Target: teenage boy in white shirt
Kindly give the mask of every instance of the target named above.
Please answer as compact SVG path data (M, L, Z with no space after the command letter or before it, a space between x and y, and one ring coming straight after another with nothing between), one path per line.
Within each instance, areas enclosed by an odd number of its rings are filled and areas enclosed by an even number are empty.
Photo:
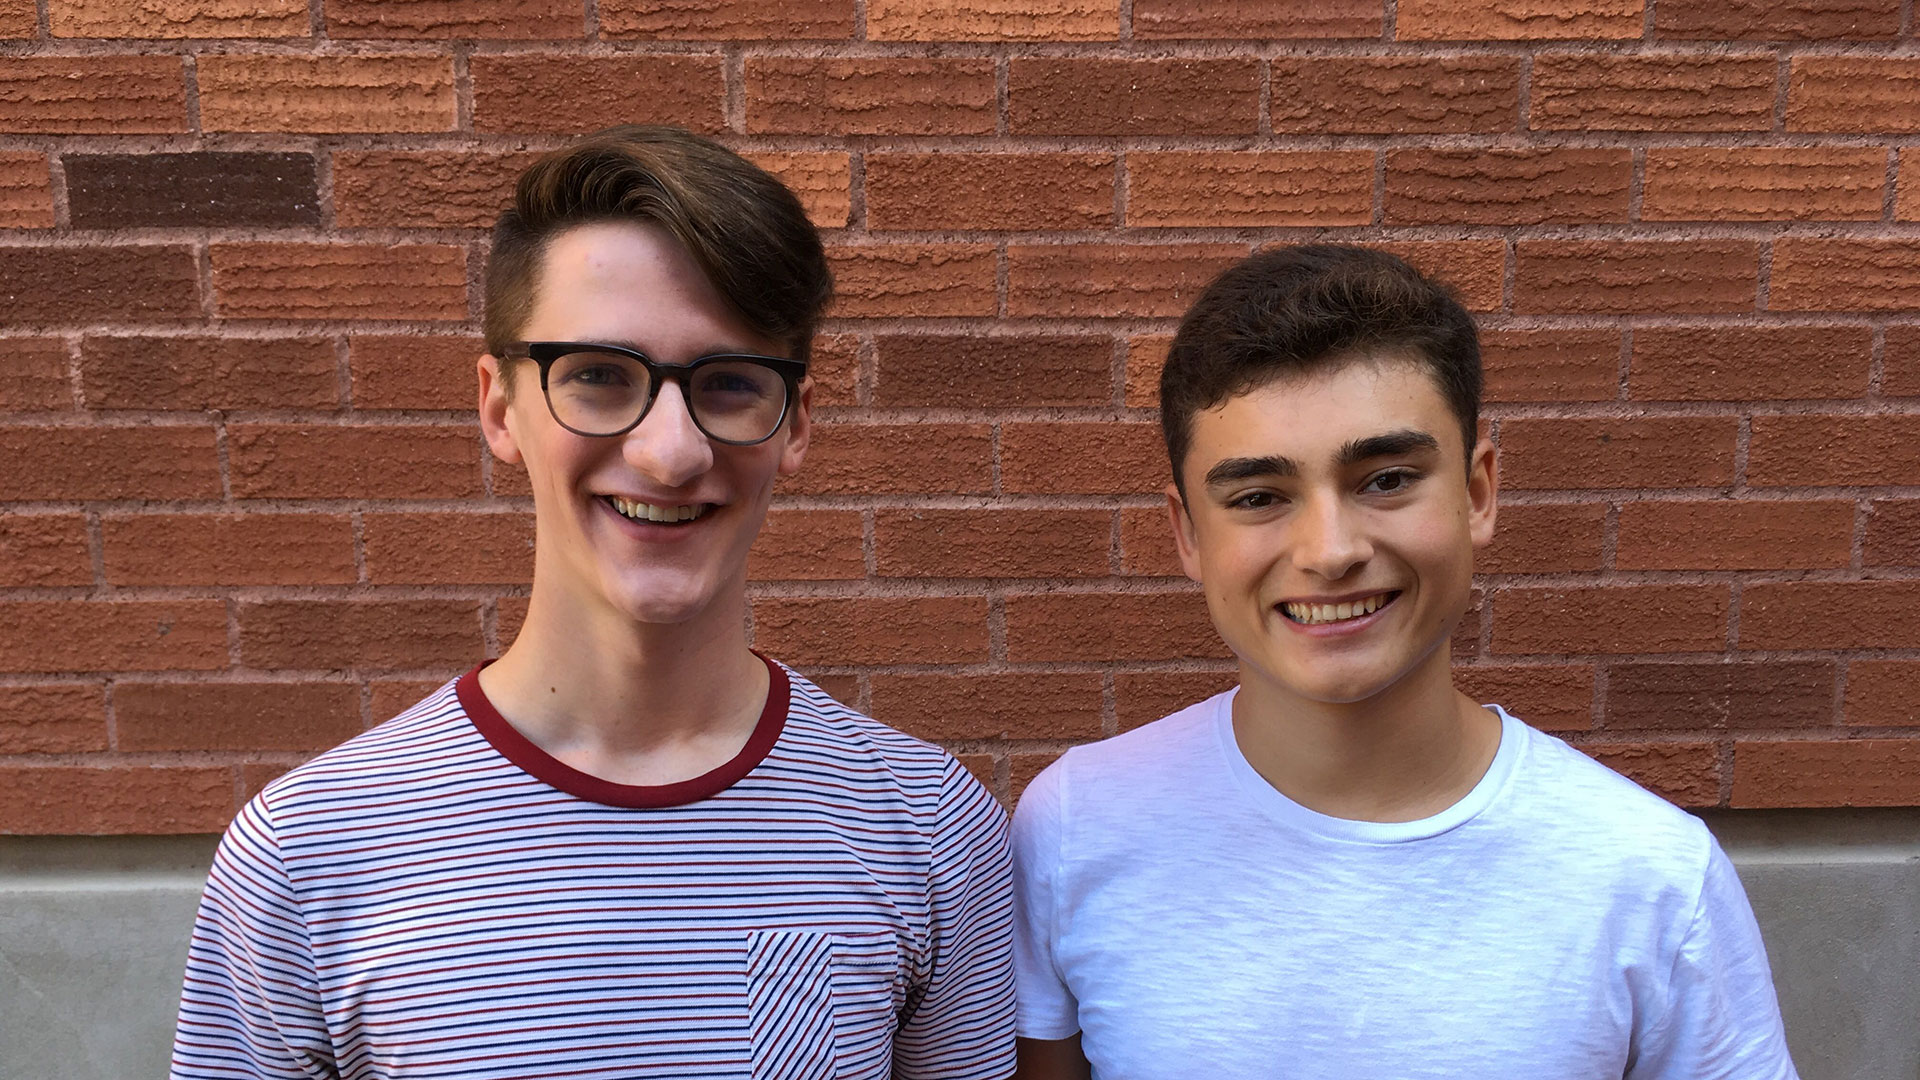
M1395 257L1354 247L1311 246L1258 254L1221 275L1188 312L1171 347L1161 384L1163 427L1175 478L1166 495L1180 559L1239 664L1239 687L1112 740L1068 751L1025 790L1014 823L1020 1077L1038 1080L1194 1077L1378 1080L1777 1080L1794 1077L1761 940L1735 871L1702 823L1505 712L1463 696L1451 681L1449 641L1469 602L1473 552L1493 537L1497 472L1494 447L1476 434L1481 375L1475 325L1455 299Z
M536 518L533 584L525 624L504 656L447 684L401 715L277 780L247 806L223 840L195 926L173 1060L174 1078L616 1078L1001 1080L1013 1070L1008 847L1000 807L948 753L859 716L745 641L745 565L777 478L800 467L810 432L809 344L832 290L821 242L791 191L723 146L676 129L635 127L601 132L534 163L495 230L486 276L486 355L478 360L480 427L495 457L527 468Z

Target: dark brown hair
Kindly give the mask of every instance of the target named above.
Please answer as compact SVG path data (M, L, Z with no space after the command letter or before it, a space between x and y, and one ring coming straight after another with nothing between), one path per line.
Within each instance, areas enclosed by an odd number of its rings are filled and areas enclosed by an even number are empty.
M773 176L712 140L672 127L628 124L589 135L538 160L519 177L513 205L498 218L485 274L483 327L487 349L496 356L518 338L534 306L545 249L556 236L578 225L607 221L650 222L663 228L683 244L715 287L756 333L788 343L792 359L807 360L817 325L832 296L832 281L819 236L795 195Z
M1449 290L1419 273L1402 259L1382 252L1347 245L1307 245L1262 252L1219 274L1187 312L1171 345L1160 383L1162 429L1177 485L1190 443L1194 415L1279 377L1309 373L1366 357L1404 357L1425 366L1460 423L1469 456L1475 443L1482 379L1477 331L1471 317Z

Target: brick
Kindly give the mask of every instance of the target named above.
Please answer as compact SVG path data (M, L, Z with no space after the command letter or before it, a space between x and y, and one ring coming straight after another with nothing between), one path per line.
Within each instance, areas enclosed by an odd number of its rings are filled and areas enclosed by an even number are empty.
M58 338L0 338L0 402L0 411L69 410L75 405L68 369L68 352L66 343Z
M1614 400L1618 395L1621 334L1615 329L1529 329L1521 330L1482 330L1481 343L1486 402L1554 402Z
M1009 785L1010 797L1016 804L1027 786L1049 766L1061 756L1061 751L1048 751L1009 754Z
M600 35L611 38L634 37L662 40L716 40L773 41L850 39L854 29L854 0L788 0L777 5L752 0L601 0L598 6Z
M1920 727L1920 693L1915 692L1920 686L1920 660L1853 660L1848 663L1843 708L1846 725Z
M1817 147L1745 148L1699 148L1652 148L1647 153L1640 217L1648 221L1760 221L1879 220L1882 215L1887 170L1886 151L1879 148Z
M1905 240L1783 238L1775 241L1768 306L1771 310L1850 311L1920 311L1920 242Z
M981 662L987 659L987 602L981 597L935 597L785 598L764 597L753 600L754 647L763 653L793 664L930 664Z
M1506 242L1499 239L1475 239L1454 241L1365 243L1361 245L1402 257L1423 274L1453 289L1462 304L1475 313L1494 311L1502 307L1506 264Z
M1665 54L1546 53L1534 57L1528 125L1534 130L1672 131L1768 131L1773 125L1777 65L1772 54L1713 53Z
M0 472L0 500L62 500L219 498L221 490L213 427L203 425L149 425L138 427L0 427L0 457L8 466Z
M1674 401L1773 400L1781 399L1861 397L1867 392L1872 350L1872 332L1865 326L1665 327L1636 327L1633 336L1628 395L1635 400Z
M1124 403L1127 407L1157 408L1159 403L1159 382L1173 335L1158 334L1129 337L1125 362Z
M0 38L31 38L38 35L38 6L35 0L0 0Z
M1048 578L1103 577L1109 574L1112 518L1109 510L1003 509L962 510L882 509L875 514L876 570L881 577L926 578Z
M1920 566L1920 499L1878 499L1873 501L1866 527L1863 549L1863 564L1870 567L1901 567Z
M0 516L0 586L26 587L93 584L94 579L85 518L75 514L33 514L10 512Z
M398 715L438 690L445 680L421 679L383 679L377 678L368 680L371 706L370 715L376 725Z
M852 334L827 334L816 336L812 344L808 378L812 389L812 406L816 408L857 404L860 378L859 336Z
M1784 3L1779 0L1660 0L1655 9L1655 34L1664 38L1795 40L1850 38L1891 38L1899 33L1901 4L1896 0L1794 0Z
M1674 743L1612 743L1580 746L1581 750L1650 791L1684 807L1712 807L1720 804L1721 771L1718 748L1711 743L1690 741Z
M445 512L371 513L363 516L364 555L368 581L375 584L531 584L533 565L534 527L532 514L517 511L502 513Z
M1120 0L977 0L959 5L935 0L866 0L866 36L875 41L1113 41L1119 37L1120 21Z
M1055 422L1011 422L1002 426L1000 445L1002 484L1007 492L1055 494L1156 495L1172 480L1159 424L1151 422Z
M11 57L0 73L0 129L12 135L39 134L92 134L183 133L187 131L184 60L176 55L92 55L66 57Z
M48 0L49 29L54 38L163 39L196 38L277 38L308 37L311 31L306 0L166 0L156 3L129 3L122 0Z
M971 773L980 784L1000 801L1003 807L1011 808L1011 801L999 791L994 777L995 769L995 759L991 754L983 753L963 754L955 754L955 760Z
M1127 157L1128 182L1126 224L1138 227L1235 227L1369 224L1373 216L1374 152L1362 151L1226 151L1132 152ZM1206 192L1205 200L1196 200L1195 192Z
M1785 126L1788 131L1870 133L1911 133L1920 131L1920 58L1876 56L1800 56L1793 57L1789 73Z
M1751 583L1743 587L1738 648L1743 649L1920 649L1920 581L1854 581Z
M345 600L279 600L244 602L239 607L240 651L243 664L254 668L328 670L356 669L399 670L469 665L480 656L481 640L480 604L473 600L433 600L395 601Z
M520 173L542 155L532 152L503 152L340 150L332 158L335 224L343 228L490 228L512 199L513 187Z
M887 407L988 408L1107 405L1113 396L1113 339L1102 335L972 336L885 335L875 338L878 363L872 404Z
M49 166L46 155L38 152L20 151L0 152L0 228L53 228L55 222Z
M873 717L923 739L942 742L983 739L1053 740L1098 738L1101 733L1103 703L1102 676L1098 673L1023 672L991 675L877 674L872 677Z
M502 651L511 645L525 621L529 602L525 596L500 597L495 603L497 635L498 641Z
M339 403L335 345L327 339L281 338L88 336L81 341L82 392L87 406L94 409L212 409L335 408Z
M745 65L745 131L757 134L807 134L840 137L859 135L987 135L995 131L998 109L994 59L989 58L825 57L749 57Z
M252 243L212 244L210 251L213 287L220 316L227 318L347 320L351 319L464 320L468 313L466 251L462 247L444 244L354 244L336 243Z
M1270 121L1274 132L1304 134L1415 134L1512 132L1519 128L1519 58L1507 56L1391 57L1315 57L1279 56L1270 61Z
M1015 58L1008 62L1008 129L1016 135L1252 135L1258 131L1260 64L1252 59L1199 59Z
M1734 417L1661 417L1657 418L1564 418L1508 419L1501 424L1502 484L1514 489L1713 487L1731 484L1738 423Z
M1126 575L1173 577L1185 576L1179 561L1167 510L1164 506L1124 507L1120 515L1121 572Z
M1920 467L1920 416L1878 415L1865 422L1861 416L1798 415L1756 416L1752 419L1747 478L1755 486L1905 485Z
M168 513L105 516L101 523L105 580L116 585L289 585L350 584L357 581L353 524L345 514L241 513Z
M315 751L327 749L361 732L359 687L346 683L151 683L121 681L113 688L118 748L124 751Z
M1135 38L1222 39L1235 40L1337 38L1379 38L1383 24L1382 4L1368 0L1319 0L1310 4L1275 4L1258 0L1134 0L1131 25Z
M10 767L0 771L0 833L71 835L159 835L221 832L236 811L234 777L227 767L126 765L111 767Z
M1503 589L1494 594L1492 651L1497 654L1610 654L1716 652L1726 648L1729 590L1723 585L1662 585Z
M325 133L452 131L456 124L453 64L449 58L426 56L295 56L205 55L197 60L201 126L205 131L255 131Z
M227 617L223 600L123 601L70 599L0 603L0 670L12 672L44 672L220 669L228 665Z
M759 581L784 580L856 580L866 577L862 512L847 510L778 509L771 512L756 537L748 562L748 579Z
M823 674L811 674L804 676L835 700L857 710L858 694L858 676L850 674Z
M480 494L479 440L473 424L354 425L234 424L227 429L231 487L235 498L464 498Z
M192 249L182 245L142 245L9 247L0 265L0 302L12 325L114 323L143 322L162 319L198 319L201 314L198 266Z
M613 120L644 117L650 123L671 124L699 132L714 132L725 128L722 62L718 56L647 55L602 57L548 54L475 56L470 62L473 85L473 127L480 132L573 133L597 130Z
M491 452L483 448L482 453L491 463L491 482L488 494L501 498L531 498L532 488L524 464L511 464L492 457Z
M996 314L998 257L992 245L979 244L864 244L828 247L827 259L835 281L836 295L832 315L853 318L899 316L909 317L984 316Z
M1920 221L1920 154L1903 148L1899 153L1898 166L1901 179L1896 185L1894 211L1894 220L1904 222Z
M585 8L578 0L344 0L324 0L327 34L333 38L517 39L560 38L584 39L586 32Z
M758 152L742 154L745 158L775 176L798 197L812 222L820 229L842 228L849 224L851 216L851 156L842 152Z
M1607 507L1600 503L1510 504L1499 507L1494 543L1476 555L1475 570L1481 573L1552 573L1597 571L1602 569L1602 539Z
M1478 702L1498 704L1536 729L1551 731L1579 731L1591 728L1595 677L1591 666L1558 664L1479 664L1453 667L1455 686Z
M1383 220L1388 224L1485 224L1508 225L1555 223L1623 222L1628 219L1628 195L1633 167L1631 149L1623 148L1575 148L1443 150L1419 149L1387 151Z
M1008 315L1046 317L1166 318L1179 317L1213 278L1249 253L1245 246L1236 244L1060 244L1008 247Z
M1598 0L1578 5L1531 0L1399 0L1396 10L1395 39L1402 41L1490 40L1537 41L1575 39L1633 39L1641 37L1646 0Z
M364 409L406 409L473 410L477 399L476 364L485 347L479 338L462 335L354 335L348 340L353 406Z
M1467 607L1455 628L1449 643L1451 658L1455 663L1469 662L1482 655L1481 645L1489 612L1486 593L1483 589L1476 587L1470 591Z
M1757 301L1759 249L1756 243L1740 240L1522 240L1515 243L1516 263L1513 306L1517 312L1591 313L1598 314L1751 312Z
M1891 396L1920 396L1920 326L1908 325L1894 325L1886 328L1884 344L1881 393Z
M1198 590L1167 593L1075 593L1009 594L1006 599L1006 658L1013 663L1048 662L1094 662L1223 659L1230 655L1213 629L1202 594Z
M109 749L102 688L95 684L59 684L51 685L0 687L0 754L76 753L97 752Z
M1121 673L1116 676L1116 716L1120 731L1127 731L1162 718L1234 687L1239 679L1235 670L1213 670L1209 671L1190 671Z
M865 156L866 214L869 229L965 230L976 229L1036 230L1108 228L1114 221L1115 158L1112 154L1056 153L872 153Z
M1829 726L1834 720L1836 665L1830 660L1809 661L1638 663L1613 664L1609 667L1606 709L1607 728L1691 730L1732 728L1742 730Z
M904 424L815 423L804 466L798 473L783 479L779 490L788 494L823 495L924 494L978 494L993 490L993 442L991 429L985 424L912 423Z
M1840 500L1798 501L1743 501L1723 500L1629 502L1621 508L1615 567L1628 570L1710 570L1843 569L1850 565L1854 517L1853 503Z
M200 153L69 155L63 157L71 223L76 228L270 226L318 225L321 221L314 158L306 153Z
M1742 808L1866 806L1910 806L1920 803L1920 739L1865 739L1834 742L1794 740L1742 740L1735 744L1731 806Z

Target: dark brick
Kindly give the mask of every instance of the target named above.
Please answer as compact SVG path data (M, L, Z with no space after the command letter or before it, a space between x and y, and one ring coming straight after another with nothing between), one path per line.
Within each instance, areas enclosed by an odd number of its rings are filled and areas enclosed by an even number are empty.
M1830 725L1834 717L1836 665L1830 660L1777 662L1622 663L1610 666L1605 720L1608 728L1693 730L1713 728L1757 729Z
M9 248L0 263L0 308L10 324L67 324L106 321L124 322L171 318L196 318L200 315L199 272L192 250L183 245L137 245L133 246L57 246Z
M64 159L72 225L77 228L152 227L283 226L319 224L320 218L315 162L311 155L300 153L202 153L68 155Z

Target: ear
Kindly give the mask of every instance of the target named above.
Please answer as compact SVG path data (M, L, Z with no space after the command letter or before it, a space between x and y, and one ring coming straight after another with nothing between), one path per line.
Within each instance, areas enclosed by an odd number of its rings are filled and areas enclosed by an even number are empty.
M1178 556L1184 573L1195 582L1202 582L1201 564L1192 516L1188 510L1177 486L1170 483L1165 489L1170 524Z
M496 459L513 464L521 463L522 455L510 423L511 405L499 360L489 354L480 356L477 364L478 386L478 411L483 434L490 451Z
M805 455L811 432L811 403L813 380L809 376L800 382L797 396L791 407L787 421L787 438L782 450L778 471L779 475L789 475L797 471Z
M1468 463L1469 529L1474 547L1485 548L1493 539L1497 509L1498 471L1498 457L1496 449L1490 439L1482 438L1475 445Z

